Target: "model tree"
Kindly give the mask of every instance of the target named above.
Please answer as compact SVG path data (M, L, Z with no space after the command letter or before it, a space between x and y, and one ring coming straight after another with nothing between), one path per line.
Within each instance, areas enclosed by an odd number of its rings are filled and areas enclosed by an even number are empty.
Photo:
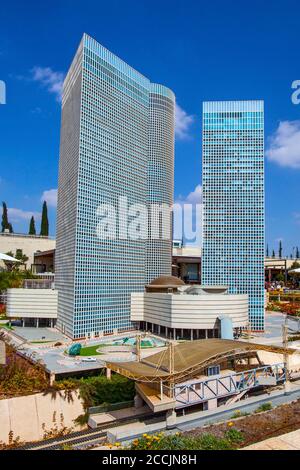
M49 227L48 216L47 205L46 201L44 201L43 206L42 213L41 226L40 235L44 236L48 236L49 234Z
M300 268L300 263L296 261L294 261L290 268L291 270Z
M23 265L26 269L26 264L29 258L26 254L24 254L22 249L16 249L16 253L15 254L11 251L7 252L6 254L18 260L18 262L12 262L4 260L4 264L8 267L9 271L19 271L20 266ZM9 287L19 287L18 282L16 286L12 285Z
M27 255L24 254L22 249L16 249L16 251L15 258L19 260L20 262L20 264L22 264L26 266L26 263L28 260L29 259Z
M29 229L29 235L36 235L36 230L34 217L32 216L30 220Z

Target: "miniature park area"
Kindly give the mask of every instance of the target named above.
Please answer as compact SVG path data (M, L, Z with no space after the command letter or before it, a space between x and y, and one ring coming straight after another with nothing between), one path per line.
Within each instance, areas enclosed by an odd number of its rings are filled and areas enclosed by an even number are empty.
M40 394L51 397L62 396L66 400L72 402L75 391L82 402L82 413L78 414L71 422L65 423L63 414L53 413L52 422L43 423L42 441L71 436L74 431L87 429L91 409L97 407L98 411L105 411L133 405L136 392L134 380L114 372L107 378L101 361L111 359L116 355L126 360L132 360L132 354L136 347L136 336L131 334L102 341L69 343L54 337L33 339L26 341L27 354L13 341L10 334L20 330L13 322L9 322L5 315L5 305L0 304L0 339L6 343L6 365L0 365L0 401ZM273 404L271 399L248 411L236 409L229 413L218 422L210 423L209 418L205 424L185 431L164 431L145 433L134 439L111 443L103 439L101 445L103 449L142 449L173 450L177 449L196 450L228 450L241 449L263 440L300 429L300 399L296 399L284 404ZM299 320L297 327L289 331L288 340L291 347L297 347L300 340L300 292L284 293L282 288L269 292L268 304L266 318L282 313ZM44 366L43 357L34 358L35 352L58 351L60 361L73 361L78 364L87 359L93 367L93 362L100 361L98 371L88 370L83 374L72 374L57 378L51 382L49 374ZM168 342L163 338L146 333L141 339L140 346L144 354L165 350ZM29 273L28 272L1 273L0 290L21 285L24 278L28 278ZM11 431L5 443L0 441L0 450L28 447L33 441L21 439L17 433ZM57 448L64 450L73 450L73 445L62 441ZM81 448L88 449L96 446L91 443ZM185 414L192 413L188 409Z
M210 424L183 432L174 432L168 431L145 434L128 442L119 442L111 443L103 441L102 448L113 449L122 449L173 450L177 449L194 450L229 450L240 449L260 441L299 429L300 425L300 400L296 399L290 403L274 407L271 400L259 406L250 413L236 410L220 423ZM82 430L87 427L89 408L100 406L104 409L109 406L120 403L133 403L135 392L134 382L128 378L113 373L110 380L102 373L79 378L71 377L56 381L50 385L48 376L41 364L31 362L19 355L14 345L5 338L6 344L6 367L0 366L0 399L15 397L40 393L53 395L62 394L72 400L72 391L77 390L84 404L84 413L74 420L74 425L80 424ZM74 432L74 427L65 425L63 417L54 416L50 427L44 426L43 440L66 437ZM25 448L30 443L22 441L20 437L11 433L7 443L1 443L1 450L19 448ZM64 450L73 450L72 445L62 443L58 448ZM153 346L152 340L146 340L144 348ZM128 342L124 338L117 342L119 346ZM83 348L76 348L79 355ZM85 449L93 448L93 445L87 445ZM129 343L135 342L133 337Z

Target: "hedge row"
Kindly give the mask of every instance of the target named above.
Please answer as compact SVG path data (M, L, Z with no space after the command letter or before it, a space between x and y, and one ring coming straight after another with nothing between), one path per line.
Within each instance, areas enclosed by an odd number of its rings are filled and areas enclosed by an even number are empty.
M80 397L82 398L85 408L89 408L89 407L128 401L133 400L135 393L135 382L117 374L113 374L110 380L103 375L78 379L69 379L60 381L55 383L54 387L60 390L64 389L68 390L76 388L79 388Z

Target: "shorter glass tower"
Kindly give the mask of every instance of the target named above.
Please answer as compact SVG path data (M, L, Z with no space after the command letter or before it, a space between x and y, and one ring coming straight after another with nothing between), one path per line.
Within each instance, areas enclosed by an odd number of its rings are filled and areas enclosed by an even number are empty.
M203 284L212 285L217 284L228 285L231 293L249 294L249 320L252 330L259 331L264 330L264 105L263 101L226 101L224 102L203 102L203 157L202 161L203 183L203 235L202 280Z

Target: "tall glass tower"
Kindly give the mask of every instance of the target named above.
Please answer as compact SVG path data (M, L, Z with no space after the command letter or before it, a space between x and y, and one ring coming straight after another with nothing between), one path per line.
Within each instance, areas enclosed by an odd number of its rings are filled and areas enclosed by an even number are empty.
M174 97L172 92L161 85L151 84L149 100L150 110L150 122L148 148L148 162L147 185L149 212L153 206L162 209L159 213L157 228L159 229L159 237L155 237L152 231L151 221L149 218L149 223L148 232L149 236L146 249L146 277L147 283L161 275L170 275L170 269L169 264L172 259L172 246L169 241L172 239L172 223L171 219L167 220L168 226L167 238L163 238L163 219L167 217L163 212L162 205L166 205L170 208L173 203L174 171Z
M148 249L149 241L144 239L132 239L120 234L121 220L116 225L116 239L99 239L96 228L99 221L98 207L102 204L107 204L116 208L116 216L120 196L127 197L128 207L135 203L148 205L152 198L152 191L156 191L157 185L165 190L160 195L160 201L168 203L173 203L174 127L175 98L173 93L164 86L152 84L149 80L106 49L85 33L64 82L62 105L61 141L60 152L58 202L56 264L56 286L58 290L58 327L71 338L86 337L127 330L133 327L130 321L130 292L142 292L148 279L147 272L152 263ZM171 248L172 242L170 229L170 239L161 246L162 256L158 253L155 259L157 274L171 274Z
M224 102L203 102L203 157L202 161L203 183L203 234L202 279L203 284L211 285L216 284L228 285L231 293L249 293L249 320L252 330L259 331L264 330L264 105L263 101L226 101Z

